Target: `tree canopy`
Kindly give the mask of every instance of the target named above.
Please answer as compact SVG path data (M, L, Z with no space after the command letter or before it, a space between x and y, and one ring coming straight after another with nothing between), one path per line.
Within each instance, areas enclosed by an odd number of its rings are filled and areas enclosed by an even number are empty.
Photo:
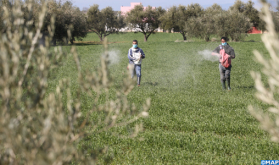
M249 18L250 23L252 23L254 27L258 27L258 26L260 22L259 12L258 10L254 8L254 2L253 2L250 0L246 3L245 3L240 0L236 0L233 6L231 6L229 10L236 11L237 11L244 14L247 18Z
M199 13L200 14L195 17L191 17L190 20L189 18L185 24L184 30L187 31L188 36L194 37L198 37L203 38L207 41L211 40L210 39L210 36L216 32L215 23L215 19L213 18L220 14L223 10L222 9L218 4L215 4L210 7L206 8L204 11Z
M190 18L197 18L197 17L202 15L204 11L203 12L203 8L200 5L196 3L197 4L191 4L186 7L186 6L181 5L177 7L178 6L174 6L170 8L169 9L160 19L162 22L163 29L164 28L170 30L168 31L172 30L176 32L180 32L183 37L184 40L187 40L186 36L187 32L190 28L190 23L192 26L192 20L191 23L187 22ZM185 27L185 23L189 25L186 29Z
M95 5L89 8L87 12L87 19L88 29L89 29L95 33L96 33L102 42L103 38L113 33L118 33L120 29L124 27L125 25L123 15L122 17L119 13L115 14L115 13L111 7L107 7L103 9L100 12L99 7L99 5L96 5L95 3Z
M52 0L52 1L48 2L46 18L44 24L45 22L44 30L47 31L49 25L50 25L52 16L55 16L55 31L54 35L53 40L54 45L56 45L56 41L64 42L68 43L69 39L72 44L75 39L82 40L82 38L86 37L87 33L87 27L85 15L80 11L78 7L73 6L73 4L69 1L64 2ZM71 36L68 36L68 31L70 31Z
M144 7L141 5L137 5L136 7L129 12L127 13L126 18L127 23L128 23L134 28L139 29L140 32L144 34L144 41L146 42L151 34L155 34L154 33L158 28L160 24L161 26L161 22L159 19L165 12L165 10L163 8L159 7L155 9L154 9L150 6L148 6L145 10Z

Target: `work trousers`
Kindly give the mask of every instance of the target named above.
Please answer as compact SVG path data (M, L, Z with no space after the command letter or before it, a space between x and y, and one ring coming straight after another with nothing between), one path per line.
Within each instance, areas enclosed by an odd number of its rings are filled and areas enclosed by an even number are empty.
M219 65L220 77L221 81L225 81L230 79L230 74L232 65L231 67L231 65L227 68L225 68L220 62Z
M131 77L132 79L136 73L137 77L141 77L141 65L129 64L129 66L128 66L130 71Z

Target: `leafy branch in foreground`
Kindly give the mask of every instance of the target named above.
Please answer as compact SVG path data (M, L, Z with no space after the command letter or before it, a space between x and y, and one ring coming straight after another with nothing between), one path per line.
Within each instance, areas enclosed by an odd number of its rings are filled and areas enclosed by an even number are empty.
M266 28L268 31L268 33L262 35L262 39L270 55L270 59L265 59L263 55L261 55L258 51L254 51L257 61L263 65L263 74L267 76L268 80L268 87L265 86L261 79L261 74L256 72L251 72L252 77L255 81L255 86L257 90L256 97L263 102L271 105L266 113L262 110L256 108L252 106L249 106L249 111L256 119L260 121L262 128L268 132L272 136L272 140L279 143L279 102L278 98L279 90L279 67L278 69L279 61L279 40L278 35L276 32L273 20L272 15L269 9L269 5L263 1L263 9L262 18L266 23Z
M96 151L76 147L82 139L93 133L96 134L114 127L126 125L135 121L141 117L148 117L148 109L151 101L148 100L142 111L136 110L135 106L130 104L127 99L127 95L133 89L132 80L127 77L119 89L115 89L116 96L113 100L108 97L111 89L112 83L108 68L108 55L107 46L105 43L105 55L101 57L101 67L94 73L82 71L79 59L74 47L72 49L71 54L62 51L61 47L50 47L55 27L54 28L55 21L52 16L50 27L48 25L48 36L45 37L46 41L45 46L38 44L43 35L42 31L44 19L47 11L47 4L43 5L34 29L34 20L31 18L27 20L21 7L28 8L24 11L32 12L34 8L32 1L28 1L24 3L16 1L10 9L3 5L3 16L0 23L4 27L5 31L0 32L0 117L0 164L63 164L76 162L80 164L95 164L97 155ZM72 80L68 79L60 79L55 91L51 91L48 86L50 75L62 66L63 60L73 54L76 63L78 74L78 85L73 88ZM85 94L92 98L92 109L87 109L83 106L82 97ZM141 124L135 126L135 130L131 137L136 136L136 133L140 131ZM100 100L104 95L106 99L100 103ZM92 118L98 118L94 121ZM68 35L72 34L68 31Z

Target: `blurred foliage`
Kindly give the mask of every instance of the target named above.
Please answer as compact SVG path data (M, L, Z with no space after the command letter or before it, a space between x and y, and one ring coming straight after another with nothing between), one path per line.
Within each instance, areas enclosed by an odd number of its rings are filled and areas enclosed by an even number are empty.
M132 82L130 78L124 78L123 83L115 92L113 101L109 96L109 92L113 81L108 69L108 57L107 44L105 43L105 52L101 59L101 66L94 72L82 71L77 53L73 46L70 54L62 51L61 47L50 48L53 35L55 37L55 18L51 16L49 25L47 26L48 32L42 45L39 41L43 38L43 30L48 14L48 9L52 2L42 4L38 10L35 1L20 2L22 1L16 1L10 6L5 5L1 6L2 22L2 29L0 33L0 101L1 105L0 118L0 164L69 164L75 162L79 164L95 164L99 154L104 154L105 150L94 150L80 147L78 150L79 141L93 133L96 134L107 131L111 128L126 125L135 121L141 117L148 116L147 110L150 104L148 99L141 111L137 110L135 106L127 101L127 96L133 88ZM48 90L48 82L50 77L50 73L63 65L63 61L70 56L74 56L76 66L78 73L78 87L72 88L71 80L67 79L61 79L57 85L56 90L52 92ZM85 109L80 95L86 95L92 98L92 109ZM143 126L139 123L132 134L126 136L131 137L136 136ZM87 120L92 114L97 120ZM70 39L72 33L68 28L67 33ZM36 20L31 15L37 12ZM84 113L80 113L83 107Z
M279 39L278 32L276 29L276 25L274 21L273 13L270 10L270 5L263 1L263 11L261 17L265 22L268 33L262 34L262 39L269 54L269 57L267 58L258 51L254 51L257 61L263 66L262 70L262 74L260 73L256 72L250 72L255 81L255 86L257 90L256 97L261 101L269 105L268 111L263 110L252 106L249 106L250 113L257 119L258 119L261 124L262 128L270 134L273 141L279 142L279 102L278 98L279 88L279 72L278 68L279 62L279 47L278 49ZM267 83L263 83L261 74L267 77Z

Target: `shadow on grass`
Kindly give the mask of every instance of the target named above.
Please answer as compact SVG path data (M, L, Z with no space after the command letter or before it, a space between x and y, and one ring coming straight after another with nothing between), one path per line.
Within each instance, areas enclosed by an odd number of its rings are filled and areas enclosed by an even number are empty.
M78 46L93 45L103 45L103 42L101 41L74 41L74 44L70 44L69 42L69 44L59 43L55 45L52 46ZM129 41L119 41L117 42L108 42L109 46L110 44L121 43L126 43Z
M63 47L67 46L65 47L69 46L71 47L72 46L78 46L93 45L102 45L102 42L96 42L92 41L94 42L74 42L74 44L65 44L61 43L54 45L52 45L53 47L58 46L65 46Z
M247 41L240 41L243 42L263 42L261 41L249 40Z
M101 42L93 41L75 41L73 45L78 46L93 45L103 45L103 42L99 41ZM125 41L122 41L118 42L108 42L108 44L121 43L128 43ZM67 45L70 46L72 45Z
M236 88L247 89L255 89L255 87L253 86L239 86Z
M144 85L156 86L160 83L156 82L145 82L141 84Z
M76 46L80 46L93 45L100 45L104 44L101 42L97 42L93 41L94 42L88 41L90 42L74 42L74 44L72 45ZM71 45L70 44L70 46L71 46Z

